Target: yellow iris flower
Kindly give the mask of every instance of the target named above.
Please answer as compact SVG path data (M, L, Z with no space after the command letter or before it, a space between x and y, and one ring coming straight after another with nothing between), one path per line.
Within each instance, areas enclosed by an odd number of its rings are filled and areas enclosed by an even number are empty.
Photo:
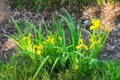
M90 26L90 30L94 30L99 29L97 28L102 26L100 23L100 19L94 20L96 19L92 19L91 22L93 25Z
M28 41L28 44L31 44L31 39L30 39L32 35L31 33L27 36L29 37L23 37L23 41L26 40Z
M41 50L39 48L36 52L37 55L41 55Z
M98 42L95 37L88 40L91 42L90 48L93 48L95 44L99 43L99 39Z
M47 36L47 42L50 42L51 41L51 37L49 36Z
M54 38L51 38L51 44L54 45L55 45L55 41Z
M37 55L41 55L41 50L43 49L43 45L38 45L40 46L35 45L34 48L36 48L36 53Z
M76 46L77 51L78 50L82 47L84 47L87 51L88 49L88 48L85 44L84 46L83 39L79 39L79 42L80 44Z
M53 45L55 45L55 39L53 37L47 36L47 40L46 41Z

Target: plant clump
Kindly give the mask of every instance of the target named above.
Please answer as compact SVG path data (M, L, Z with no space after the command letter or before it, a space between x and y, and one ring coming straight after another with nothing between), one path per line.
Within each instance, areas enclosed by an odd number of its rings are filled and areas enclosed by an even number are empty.
M80 80L87 79L111 79L115 80L120 78L120 74L118 74L119 68L120 67L118 63L113 61L106 61L98 59L97 57L105 42L108 36L109 32L108 30L102 33L100 31L100 27L102 27L102 26L99 19L92 19L91 21L92 25L89 27L90 31L86 30L79 26L79 30L74 29L76 27L72 18L66 10L65 12L67 15L67 17L64 16L59 14L59 15L65 22L66 23L71 34L68 36L70 36L68 42L66 42L66 38L68 35L66 37L63 27L62 23L56 20L56 21L57 22L53 21L57 29L55 33L53 33L49 30L48 29L46 24L46 22L44 26L46 29L46 35L43 35L40 30L36 28L36 26L30 23L26 22L26 24L30 26L31 30L32 31L28 31L26 35L23 34L19 27L19 26L16 21L12 18L13 21L17 30L18 30L19 36L15 35L8 36L18 47L16 56L13 56L11 63L7 63L7 64L2 63L0 70L0 74L1 79L22 79L20 78L25 79L39 80L39 78L43 80L47 76L49 80L52 79L68 79L72 80L73 79L77 80L82 79ZM88 39L84 41L82 37L82 32L85 31L88 35ZM8 70L8 66L12 67L10 68L12 69ZM16 75L14 77L10 76L12 75ZM13 73L9 73L12 71L13 69ZM6 77L3 76L6 75Z

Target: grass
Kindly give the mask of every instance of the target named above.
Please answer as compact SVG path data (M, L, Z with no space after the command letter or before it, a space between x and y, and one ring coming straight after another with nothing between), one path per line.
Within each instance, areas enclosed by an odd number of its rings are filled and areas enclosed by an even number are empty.
M26 26L30 25L28 26L32 29L25 34L24 34L20 28L17 22L12 18L14 24L18 32L18 34L9 36L8 37L16 43L17 47L17 49L16 54L12 56L11 61L9 62L3 63L1 60L0 71L0 80L60 80L58 79L67 80L89 80L87 79L94 80L118 80L120 77L120 67L119 62L115 61L106 61L98 59L97 57L107 38L110 32L106 30L105 32L101 33L100 31L100 27L103 27L102 26L99 19L94 19L91 21L92 25L90 26L90 30L83 29L83 28L79 26L79 29L76 29L76 26L72 18L67 11L64 10L66 16L64 16L60 14L58 14L64 21L64 22L68 28L70 33L69 35L65 35L64 26L59 20L53 20L53 25L52 26L56 28L55 32L50 31L48 28L49 27L45 21L44 25L39 27L45 27L46 31L45 29L46 34L44 36L41 31L41 30L36 27L35 25L28 22L26 22ZM84 31L88 34L88 39L86 40L83 39L82 34L83 30ZM69 36L69 40L65 40L68 38Z

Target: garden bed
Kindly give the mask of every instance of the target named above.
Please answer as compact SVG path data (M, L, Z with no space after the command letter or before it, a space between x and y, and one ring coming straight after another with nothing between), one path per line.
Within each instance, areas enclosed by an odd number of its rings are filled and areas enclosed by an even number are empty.
M75 8L70 7L70 8L66 6L71 6L69 5L64 5L63 7L59 6L55 6L57 7L53 9L52 10L48 8L47 7L40 12L38 13L39 12L28 11L24 9L25 10L20 11L16 9L14 10L9 11L10 13L12 12L13 19L14 17L18 22L22 22L21 23L27 20L32 23L36 23L34 24L39 25L40 22L42 22L41 16L42 17L48 22L46 23L51 23L52 19L52 16L57 16L58 13L61 13L61 9L63 8L67 8L65 9L70 12L77 26L78 22L81 26L87 27L89 25L89 18L90 18L89 16L95 17L95 16L91 14L95 12L91 10L86 11L88 10L83 11L83 13L81 13L82 12L75 10L80 8L76 8L78 7L76 5ZM107 41L100 54L100 57L106 59L112 59L110 58L114 59L119 58L120 52L120 32L119 34L120 29L119 16L116 19L116 23L115 27L114 25L115 29L111 31L108 39L107 40ZM1 37L1 45L3 45L7 39L8 38L4 37L4 34L12 34L16 33L16 31L13 24L12 23L11 19L9 18L8 20L8 18L2 22L1 25L0 29L1 34L0 39ZM4 53L8 53L9 55L9 50L8 52L4 52ZM86 17L83 19L81 18ZM5 11L4 11L4 12L8 13ZM71 8L72 10L69 9ZM117 7L119 7L118 5ZM9 9L8 7L7 9ZM86 9L88 9L87 7ZM8 15L10 15L9 13ZM88 23L86 23L87 21ZM82 15L83 14L83 17Z
M52 22L52 18L55 17L55 21L57 17L58 18L61 20L59 21L64 23L64 19L59 18L58 15L61 14L65 16L63 9L64 8L69 12L72 17L74 21L76 26L78 26L79 23L81 27L82 25L82 28L89 30L90 22L91 18L97 18L99 18L94 15L91 14L94 13L94 10L92 13L86 11L88 9L86 6L86 10L83 11L83 13L79 11L77 11L77 6L74 6L72 9L72 7L69 3L69 5L60 6L56 6L56 8L47 8L49 7L44 8L41 12L31 11L27 11L29 10L24 9L21 11L20 11L17 9L11 10L12 14L11 15L18 23L19 27L21 28L25 35L28 35L25 26L26 26L24 22L28 20L30 23L34 23L37 27L44 24L43 22L43 18L49 26L47 27L50 28L52 30L54 30L53 33L55 30L55 29L51 27ZM107 60L119 60L120 54L120 23L119 16L120 14L116 14L117 17L113 17L113 20L110 21L112 21L116 20L116 24L112 26L114 29L110 31L110 33L105 44L100 52L98 57L95 59ZM5 43L7 42L8 38L3 35L8 35L10 36L12 34L16 35L18 33L13 23L13 19L12 21L11 18L7 18L7 19L1 22L0 29L0 40L1 48L0 55L0 59L6 62L6 61L13 62L10 60L13 54L13 51L15 54L13 55L16 55L16 48L10 47L12 48L7 47ZM78 73L79 73L83 76L76 76L76 79L81 79L85 77L85 73L88 73L86 72L81 73L78 71L79 72L74 72L74 69L68 67L67 65L65 68L69 68L69 69L68 71L63 69L65 67L63 67L62 65L61 70L58 70L58 67L55 67L55 69L51 75L49 75L49 71L48 72L44 71L43 76L39 75L37 76L38 73L36 71L36 74L34 76L33 75L29 76L25 76L27 77L26 79L33 79L30 77L41 77L45 79L46 80L45 77L47 74L48 80L52 78L49 77L52 76L56 74L57 78L56 79L75 79L73 76ZM111 69L109 71L108 66L114 67L113 66L116 66L116 64L115 62L109 62L106 64L102 63L97 63L96 61L96 64L101 65L105 65L106 69L110 72L115 71L113 70L117 68ZM106 75L106 71L105 73L103 69L103 73L101 73L102 78L103 77L107 77L105 78L109 79L111 78L107 78L112 76L111 80L112 79L118 79L119 77L119 73L117 77L113 77L113 75L111 74ZM94 60L93 60L93 64L95 68L94 70L93 70L93 75L98 72L98 74L100 74L101 70L94 65ZM45 28L42 28L42 34L46 35L45 30ZM38 66L37 63L34 63L31 61L32 64L36 65L35 68L36 66L35 70L37 70ZM97 79L96 77L91 75L92 76L86 77L86 79L91 77L92 80L93 78ZM67 28L66 23L64 26L65 30ZM119 8L119 1L116 7ZM67 35L70 35L70 32L66 32ZM83 34L84 38L86 37L86 34ZM34 74L35 72L30 72L30 74ZM26 70L25 74L29 73L29 71L27 72ZM23 56L22 58L26 56L21 55L20 57ZM17 58L18 60L22 61L21 59ZM26 59L24 60L28 59L29 62L29 58L24 58ZM21 64L22 66L22 63L16 65L20 66L19 65ZM114 73L117 74L118 70ZM11 66L11 63L10 65L13 69L15 68ZM0 75L0 76L4 77L4 75ZM89 68L88 71L88 72L91 72L92 72L92 71L89 71ZM99 75L96 75L97 76L101 77ZM47 63L51 65L49 62ZM84 68L80 68L83 69L84 72ZM23 75L22 77L25 79ZM118 65L117 70L119 67ZM66 75L63 77L61 76ZM91 15L93 16L91 17L90 15ZM78 29L78 27L75 28ZM91 64L92 62L92 61L90 62ZM85 63L86 65L88 64L86 63ZM47 65L46 68L48 68ZM92 68L90 68L91 70L92 70ZM72 69L71 71L69 70L71 69ZM61 72L62 70L64 71L62 72ZM65 72L65 74L62 73ZM69 64L69 59L68 62ZM27 62L23 63L24 64ZM72 75L71 77L69 76ZM118 8L117 10L119 10ZM100 19L102 19L101 17ZM18 35L20 35L19 33ZM89 59L88 62L89 63ZM99 60L97 61L99 62ZM113 64L115 63L115 65ZM58 64L57 66L59 66ZM91 65L90 67L92 67ZM32 68L31 66L30 68ZM34 70L33 68L32 70ZM51 69L47 69L49 70ZM55 78L55 76L53 77ZM28 64L29 66L29 63ZM23 66L24 68L24 65ZM87 72L87 69L86 70ZM68 75L68 78L67 77ZM12 77L11 78L12 80Z

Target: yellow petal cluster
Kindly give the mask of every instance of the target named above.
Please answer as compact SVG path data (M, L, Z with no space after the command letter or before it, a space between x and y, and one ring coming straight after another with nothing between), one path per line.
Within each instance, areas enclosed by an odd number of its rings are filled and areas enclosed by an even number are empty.
M51 41L51 37L49 36L47 36L47 40L45 41L50 42Z
M22 41L23 39L23 41L27 40L28 44L31 44L31 38L32 34L31 33L27 36L29 37L23 37Z
M83 39L79 39L79 45L76 46L77 51L78 50L82 48L82 47L86 49L87 51L88 49L88 48L85 44L84 46Z
M88 40L91 42L90 48L93 48L95 44L99 43L99 40L96 40L96 37L94 37Z
M97 19L92 19L91 21L92 25L90 26L90 30L95 30L102 26L100 23L100 19L95 20Z
M47 36L47 40L46 41L51 44L54 45L55 45L55 39L53 37Z
M42 46L41 44L37 46L36 44L34 47L36 49L36 53L37 55L41 55L41 50L43 49L43 45Z

